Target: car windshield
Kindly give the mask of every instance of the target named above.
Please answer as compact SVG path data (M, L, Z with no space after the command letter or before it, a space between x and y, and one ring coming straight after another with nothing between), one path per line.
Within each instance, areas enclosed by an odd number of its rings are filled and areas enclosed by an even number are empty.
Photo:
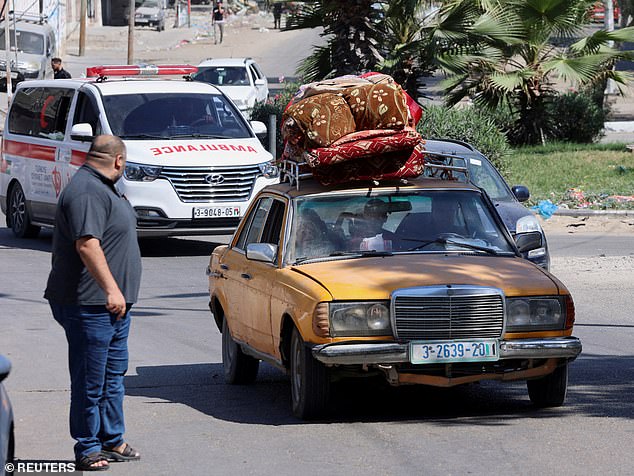
M36 54L40 55L44 54L44 36L36 33L21 31L14 32L14 30L10 30L11 46L14 47L17 39L17 48L19 52L30 54ZM4 28L0 32L0 49L6 50L5 33Z
M368 256L414 252L457 252L494 255L505 255L514 254L514 249L507 239L506 234L498 225L480 193L463 190L442 191L438 190L426 190L367 195L346 194L309 196L298 198L294 201L294 216L287 252L287 263L299 263L320 258L343 256Z
M193 78L198 81L206 82L218 86L246 86L250 85L246 69L243 65L239 67L200 67L198 73L194 74Z
M141 7L152 8L159 8L159 4L157 0L146 0L142 2Z
M215 94L167 93L152 93L150 94L126 94L104 96L103 103L112 133L126 139L170 138L185 137L208 138L248 138L253 137L241 115L225 97Z
M488 159L480 155L466 154L464 157L446 158L445 164L460 167L467 167L469 174L470 181L477 186L485 190L491 199L497 201L511 201L515 200L505 181ZM465 181L464 174L459 172L453 172L453 174L459 181ZM429 176L434 174L433 170L429 168L424 173ZM441 156L434 156L434 159L440 159Z

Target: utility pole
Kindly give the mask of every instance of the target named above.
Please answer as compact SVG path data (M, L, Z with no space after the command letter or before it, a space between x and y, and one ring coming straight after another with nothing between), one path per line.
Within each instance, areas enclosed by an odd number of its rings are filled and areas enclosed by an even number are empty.
M83 57L85 53L86 33L86 28L87 6L87 0L81 0L80 11L80 23L79 46L79 51L78 55Z
M129 19L128 28L129 26L128 33L128 45L127 64L133 64L134 52L134 32L135 0L130 0L129 9Z
M11 51L10 20L9 3L8 0L5 4L5 12L4 16L5 26L5 38L6 60L6 77L7 99L7 106L10 106L12 98L12 92L11 69Z
M613 0L604 0L604 26L606 31L610 32L614 31L614 4ZM616 94L617 90L616 84L612 79L608 79L607 82L605 94L611 95ZM607 44L612 48L615 42L611 41Z

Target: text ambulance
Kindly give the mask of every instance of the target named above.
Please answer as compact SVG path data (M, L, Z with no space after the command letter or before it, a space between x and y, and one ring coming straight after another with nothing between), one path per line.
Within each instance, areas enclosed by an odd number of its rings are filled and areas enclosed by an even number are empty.
M112 134L122 137L127 147L127 162L124 175L116 185L136 210L138 236L158 236L232 233L253 197L264 186L278 181L278 170L256 136L267 132L262 122L247 122L232 102L214 86L185 79L132 79L127 76L153 73L186 75L196 71L195 67L180 65L144 67L134 66L116 67L108 66L88 68L87 79L43 80L20 83L5 122L0 171L0 205L13 232L19 237L36 236L41 226L53 226L57 200L61 191L84 161L93 135ZM126 76L112 80L112 76Z

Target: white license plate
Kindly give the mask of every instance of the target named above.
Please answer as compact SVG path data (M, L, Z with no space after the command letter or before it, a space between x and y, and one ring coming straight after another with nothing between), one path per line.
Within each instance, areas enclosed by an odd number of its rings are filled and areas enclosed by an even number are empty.
M150 21L147 19L143 18L142 18L135 19L135 22L138 23L147 23Z
M233 207L197 207L193 208L193 218L221 218L236 217L240 217L240 207L231 206Z
M416 364L443 363L462 362L495 361L499 360L498 341L494 339L487 339L483 340L453 341L430 341L426 342L416 341L410 343L410 362Z

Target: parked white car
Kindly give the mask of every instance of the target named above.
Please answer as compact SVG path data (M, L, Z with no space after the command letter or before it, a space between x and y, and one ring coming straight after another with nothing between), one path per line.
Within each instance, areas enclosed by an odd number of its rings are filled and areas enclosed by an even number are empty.
M250 118L250 113L256 102L263 102L267 100L269 92L267 79L256 62L250 58L218 58L204 60L198 66L198 72L192 76L194 80L209 83L216 86L229 97L246 117Z

